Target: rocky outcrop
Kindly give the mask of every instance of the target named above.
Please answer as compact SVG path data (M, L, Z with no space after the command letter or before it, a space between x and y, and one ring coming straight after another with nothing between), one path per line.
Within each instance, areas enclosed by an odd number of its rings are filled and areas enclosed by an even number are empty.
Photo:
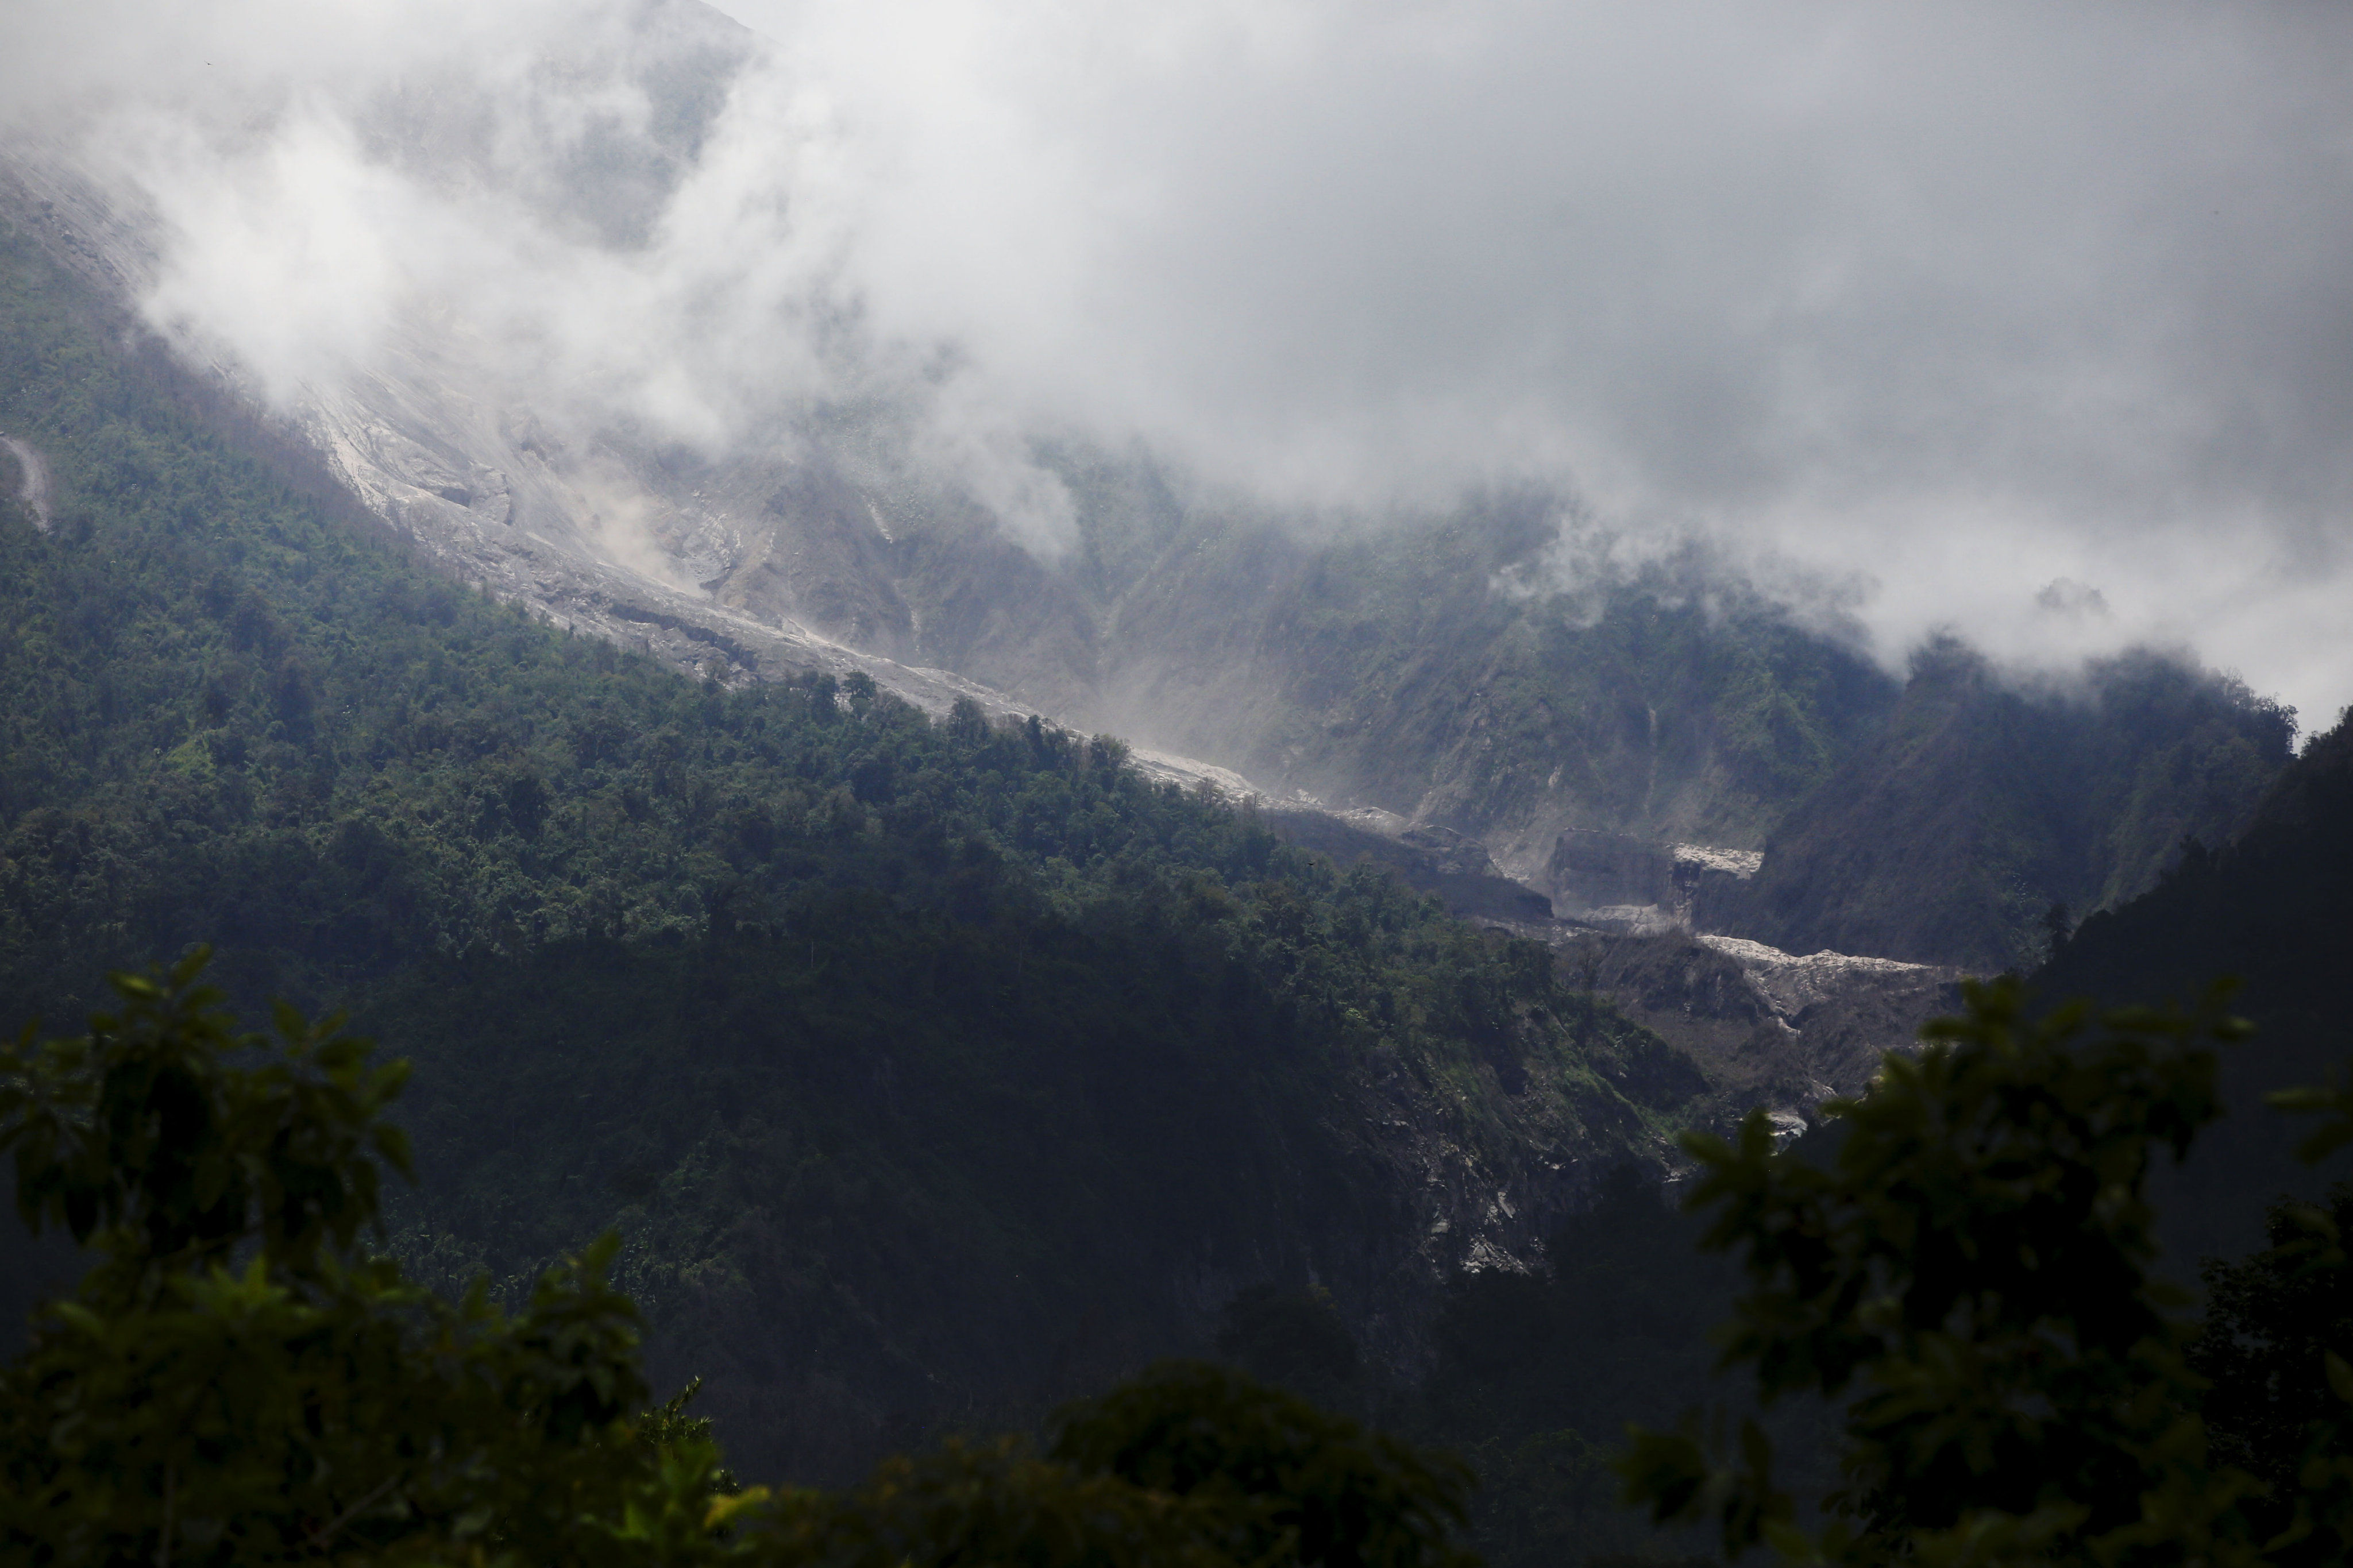
M1556 910L1583 923L1628 931L1662 931L1676 927L1701 929L1716 924L1718 912L1736 900L1731 889L1756 875L1762 852L1652 840L1600 830L1573 829L1559 835L1545 869L1545 881Z
M1685 844L1672 845L1673 862L1672 876L1678 915L1694 929L1713 929L1722 923L1721 910L1738 896L1738 889L1760 871L1763 851Z
M1709 1114L1729 1122L1757 1105L1810 1117L1824 1099L1861 1091L1887 1051L1914 1049L1920 1024L1959 1007L1957 973L1950 969L1824 952L1800 957L1750 941L1672 931L1628 933L1563 925L1522 930L1550 936L1571 984L1596 994L1702 1064L1714 1088Z
M1266 822L1285 840L1347 864L1376 864L1464 915L1548 942L1560 951L1568 982L1603 998L1702 1065L1715 1091L1695 1117L1728 1121L1761 1106L1792 1134L1825 1099L1861 1092L1888 1050L1915 1050L1921 1024L1959 1008L1958 973L1951 968L1826 951L1799 956L1746 938L1691 931L1690 918L1715 889L1744 882L1757 871L1757 852L1656 843L1599 832L1564 836L1556 859L1573 906L1556 919L1545 896L1500 874L1483 846L1466 836L1375 808L1325 812L1291 805L1266 806ZM1581 900L1614 896L1646 902L1589 905Z
M1750 940L1703 934L1694 941L1733 960L1776 1020L1793 1031L1807 1068L1840 1093L1860 1092L1887 1051L1916 1049L1918 1027L1929 1018L1957 1011L1960 1005L1958 971L1946 967L1824 951L1799 957Z

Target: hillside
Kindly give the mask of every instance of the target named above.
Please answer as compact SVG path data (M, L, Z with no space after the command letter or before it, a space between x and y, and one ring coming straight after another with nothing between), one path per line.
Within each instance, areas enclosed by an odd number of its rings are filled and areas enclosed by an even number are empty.
M2260 1104L2264 1090L2323 1080L2353 1066L2353 714L2311 742L2271 788L2246 830L2229 843L2193 846L2158 887L2139 900L2089 919L2032 979L2045 997L2149 998L2188 995L2220 975L2237 976L2243 984L2234 1005L2258 1026L2256 1037L2225 1062L2225 1093L2232 1112L2165 1194L2177 1258L2248 1251L2261 1241L2259 1205L2275 1192L2313 1190L2314 1174L2292 1160L2291 1123Z
M1768 839L1760 871L1707 910L1715 926L1799 953L1825 949L1993 971L2031 965L2043 954L2045 916L2055 901L2076 914L2118 905L2153 886L2187 838L2222 843L2239 830L2291 754L2295 717L2234 682L2175 658L2140 652L2087 665L2080 689L2033 690L1998 676L1982 658L1949 639L1917 653L1903 700L1883 728L1792 810Z
M1254 777L1473 835L1524 879L1540 867L1561 828L1594 826L1711 843L1752 844L1873 729L1894 701L1894 685L1852 646L1742 585L1725 563L1693 558L1631 565L1579 557L1573 508L1560 496L1530 491L1476 497L1442 514L1324 528L1198 502L1146 515L1129 485L1082 469L1080 524L1091 563L1069 583L1099 631L1092 685L1071 700L1140 726L1168 748L1226 759Z
M1918 841L1953 853L1865 885L1883 909L1952 878L1987 841L1947 832L1954 801L2057 839L2121 823L2087 854L2028 868L2089 903L2149 876L2179 826L2225 819L2276 763L2276 714L2165 661L2117 667L2089 710L1923 669L1903 698L1867 664L1762 604L1707 605L1671 575L1634 576L1597 605L1504 591L1496 574L1543 543L1543 508L1502 501L1436 532L1321 547L1223 523L1099 568L1143 650L1198 637L1153 679L1198 689L1200 723L1250 685L1263 689L1285 776L1372 793L1423 817L1411 856L1309 815L1250 812L1137 771L1122 745L963 702L926 715L840 654L779 638L754 647L681 612L635 652L451 582L448 559L371 513L303 442L172 363L19 235L5 244L0 360L15 369L0 424L47 468L46 517L20 505L1 524L0 984L15 1010L71 1017L103 971L212 939L238 996L346 1004L420 1064L411 1115L437 1184L397 1206L400 1251L447 1285L486 1270L503 1289L608 1224L628 1235L627 1280L654 1309L658 1372L704 1374L733 1449L766 1468L833 1475L941 1423L1016 1422L1163 1349L1195 1347L1245 1286L1320 1284L1377 1362L1409 1367L1460 1268L1531 1257L1620 1161L1655 1162L1672 1127L1764 1099L1807 1105L1943 993L1925 973L1900 1002L1782 998L1720 948L1641 938L1561 959L1539 942L1468 929L1384 874L1387 866L1525 924L1519 895L1463 879L1489 856L1444 820L1504 837L1598 803L1646 831L1753 838L1784 817L1761 889L1832 830L1886 776L1924 802ZM2031 909L2012 886L1957 878L1957 908ZM1193 603L1228 603L1232 620L1194 623Z
M2183 657L2139 655L2032 689L1968 674L1968 655L1936 651L1906 686L1869 657L1838 585L1782 581L1764 593L1724 550L1616 538L1565 494L1526 487L1388 513L1283 511L1219 491L1136 447L1107 452L1071 436L1032 441L1030 455L1071 502L1064 548L1025 548L1013 524L928 470L887 405L810 405L760 440L707 453L563 415L561 388L509 385L430 314L397 322L388 355L367 374L299 393L262 436L386 525L422 565L727 688L807 673L863 674L938 716L956 699L1128 738L1156 774L1375 811L1480 841L1498 868L1543 890L1563 831L1604 831L1654 844L1778 850L1754 904L1725 911L1715 929L1807 952L1817 947L1988 968L2031 961L2042 910L2101 907L2143 889L2185 832L2226 837L2284 758L2277 716ZM120 304L153 282L156 242L136 215L31 142L0 150L0 210L89 289ZM694 5L675 6L628 66L680 135L702 121L743 57L741 31ZM421 168L450 155L427 125L395 113L384 146ZM642 173L675 177L683 149L656 135ZM618 197L591 182L561 196L590 212ZM1479 913L1511 898L1482 889Z
M100 972L216 941L219 975L248 1007L272 994L349 1007L417 1062L411 1123L436 1183L397 1206L402 1252L447 1283L485 1268L503 1288L611 1224L631 1237L625 1272L653 1307L658 1371L708 1373L731 1449L770 1469L836 1475L938 1422L1018 1419L1159 1352L1198 1345L1226 1298L1250 1283L1322 1280L1377 1352L1400 1355L1452 1269L1528 1248L1619 1158L1652 1159L1704 1080L1688 1059L1563 982L1542 944L1472 931L1385 877L1288 847L1245 809L1139 774L1118 742L991 719L969 701L935 721L852 672L726 689L562 630L425 571L301 454L160 355L121 353L122 324L14 239L0 249L0 361L12 368L1 422L50 465L50 524L13 505L0 520L0 993L10 1014L67 1019L90 1004Z
M771 437L712 455L561 416L561 389L509 385L431 318L398 322L396 350L365 374L296 395L287 424L343 486L444 571L727 683L819 659L828 641L905 666L954 672L1047 716L1237 769L1270 790L1389 810L1484 838L1506 870L1527 877L1567 826L1752 846L1890 710L1898 691L1826 603L1799 613L1755 593L1732 564L1693 551L1652 561L1585 528L1572 496L1510 490L1395 514L1304 515L1217 492L1138 450L1104 450L1072 438L1036 441L1034 456L1071 505L1067 549L1025 549L1006 520L928 471L889 402L807 407ZM157 247L139 218L36 142L0 147L0 209L95 289L128 299L152 281ZM709 115L744 57L742 31L699 6L681 5L628 68L681 135ZM396 113L376 129L390 156L430 167L452 154L428 126ZM645 147L646 172L674 178L681 147ZM601 212L614 190L567 184L563 201Z

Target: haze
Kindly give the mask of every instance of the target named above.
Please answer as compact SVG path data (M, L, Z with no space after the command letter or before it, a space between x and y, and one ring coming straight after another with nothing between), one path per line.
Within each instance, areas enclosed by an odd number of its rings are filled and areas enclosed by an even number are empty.
M2023 662L2149 638L2185 643L2325 723L2353 693L2353 7L2306 5L1628 5L841 3L729 5L744 34L692 5L16 3L0 81L6 110L153 208L157 257L143 309L191 352L238 365L280 401L369 369L423 323L476 356L492 391L721 451L784 441L815 405L901 410L926 458L1047 555L1068 540L1069 500L1029 454L1043 434L1138 444L1211 486L1338 524L1503 481L1552 484L1630 541L1705 536L1734 558L1854 584L1857 610L1891 659L1940 624Z

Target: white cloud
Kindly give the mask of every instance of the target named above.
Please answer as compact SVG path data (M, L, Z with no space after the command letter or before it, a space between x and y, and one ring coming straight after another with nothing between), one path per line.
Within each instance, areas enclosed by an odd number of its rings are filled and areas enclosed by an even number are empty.
M45 65L0 67L0 92L79 113L144 177L178 233L153 310L234 348L280 387L364 359L402 310L447 310L517 383L711 447L772 437L812 397L884 397L914 419L923 449L1040 543L1067 530L1067 497L1026 462L1026 432L1076 429L1145 440L1212 480L1299 506L1440 503L1468 483L1565 478L1621 525L1694 530L1880 584L1864 613L1888 649L1947 621L2018 658L2145 635L2179 635L2317 714L2353 697L2353 9L2291 5L1587 2L743 0L729 10L772 42L719 99L681 86L727 47L684 7L214 3L138 7L33 2L26 24ZM2062 576L2101 590L2109 617L2052 617L2034 595Z

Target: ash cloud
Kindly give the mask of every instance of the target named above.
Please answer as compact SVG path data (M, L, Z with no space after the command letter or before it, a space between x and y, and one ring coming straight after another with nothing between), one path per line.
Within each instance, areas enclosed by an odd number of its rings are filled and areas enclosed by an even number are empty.
M486 377L587 424L618 419L714 453L783 443L814 406L881 409L913 452L1049 553L1070 534L1070 499L1029 455L1037 435L1142 443L1209 483L1323 517L1445 504L1482 484L1570 484L1620 533L1691 539L1863 585L1855 609L1890 659L1945 624L2010 659L2067 658L2137 639L2189 644L2319 717L2353 691L2353 8L2301 5L1473 4L1194 0L1073 7L1031 0L740 0L724 18L691 4L306 5L227 0L169 8L32 0L0 86L17 116L76 138L87 162L146 194L165 237L150 316L285 396L364 371L421 320L471 353Z

